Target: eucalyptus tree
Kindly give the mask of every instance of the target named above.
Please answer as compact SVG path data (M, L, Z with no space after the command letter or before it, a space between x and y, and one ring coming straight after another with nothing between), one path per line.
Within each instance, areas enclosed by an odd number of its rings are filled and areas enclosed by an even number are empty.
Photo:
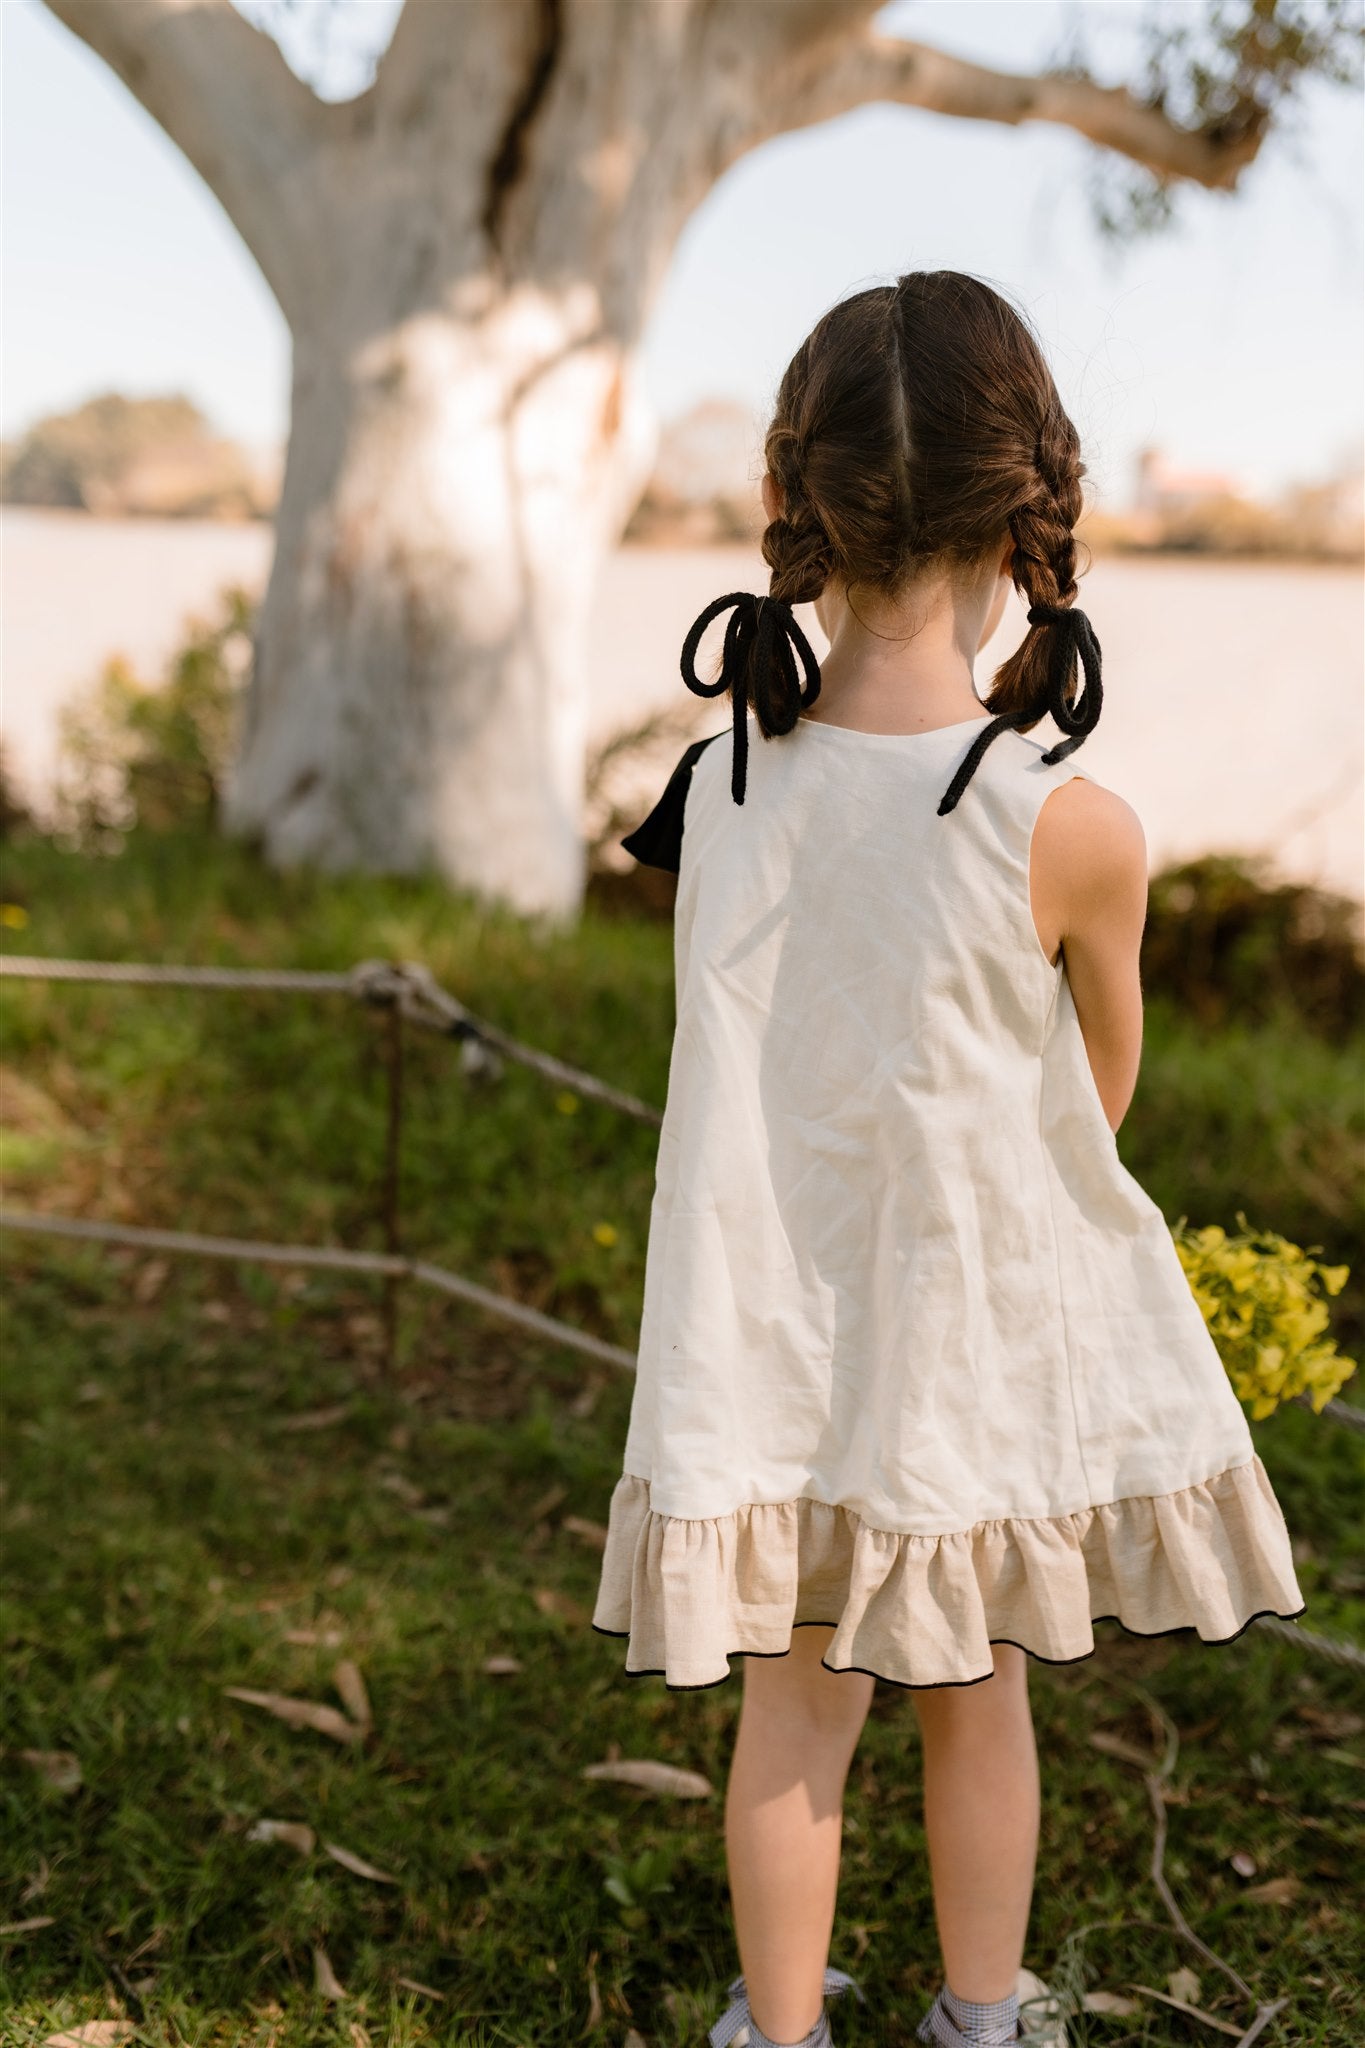
M572 917L582 899L580 813L586 734L585 626L596 573L640 494L654 443L638 371L638 344L682 226L729 166L770 138L878 101L988 123L1059 123L1128 167L1120 206L1103 198L1111 226L1157 219L1180 181L1231 190L1303 75L1349 71L1350 9L1331 0L1214 0L1155 15L1140 78L1104 85L1082 61L1030 76L1007 74L878 30L874 0L406 0L371 82L347 100L324 99L289 66L275 37L228 0L45 0L52 12L111 66L202 176L251 251L285 315L293 342L292 422L271 579L264 602L227 817L280 861L388 871L435 866L455 883L529 913Z

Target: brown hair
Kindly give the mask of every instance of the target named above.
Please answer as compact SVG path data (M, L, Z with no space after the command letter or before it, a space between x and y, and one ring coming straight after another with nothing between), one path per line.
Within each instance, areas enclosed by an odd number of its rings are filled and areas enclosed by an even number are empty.
M815 600L831 577L893 596L928 563L976 565L1014 538L1013 580L1035 609L1066 610L1076 597L1076 522L1081 511L1083 468L1076 429L1063 408L1039 343L1023 315L987 284L962 272L907 273L894 284L862 291L831 307L801 344L782 377L765 444L766 464L783 497L781 515L766 527L760 547L771 572L770 596L789 605ZM1066 622L1040 616L1017 651L997 670L984 703L1022 729L1043 716L1062 661L1067 698L1075 675L1075 644ZM750 638L742 683L766 738L792 730L803 702L791 660L773 657L778 640L770 635Z

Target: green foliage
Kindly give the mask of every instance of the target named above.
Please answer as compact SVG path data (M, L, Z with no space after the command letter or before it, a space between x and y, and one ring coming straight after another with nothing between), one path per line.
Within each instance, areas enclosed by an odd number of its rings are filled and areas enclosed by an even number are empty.
M1273 125L1282 125L1308 81L1318 78L1337 85L1357 85L1361 75L1362 24L1356 0L1206 0L1206 5L1149 6L1141 23L1143 77L1132 88L1144 103L1163 112L1181 128L1249 161ZM1105 153L1096 155L1089 192L1100 232L1116 241L1162 230L1174 215L1175 180ZM1084 55L1084 16L1068 69L1077 69Z
M1218 1224L1193 1231L1182 1216L1173 1232L1177 1252L1236 1391L1257 1420L1272 1414L1281 1403L1306 1393L1318 1413L1356 1371L1356 1363L1342 1355L1328 1329L1330 1313L1327 1297L1339 1295L1349 1275L1348 1266L1326 1266L1276 1232L1250 1230L1244 1214L1238 1211L1239 1232L1231 1236Z
M0 2042L28 2042L140 2001L145 2048L352 2048L364 2034L378 2048L572 2048L597 2010L604 2042L633 2028L653 2048L695 2048L734 1974L721 1802L741 1683L680 1693L622 1673L622 1645L587 1627L630 1397L630 1380L416 1290L402 1300L398 1368L384 1380L378 1290L366 1281L118 1255L7 1240L4 1689L0 1770L7 1834L0 1923L48 1922L0 1947ZM1028 1961L1093 1987L1157 1986L1192 1957L1167 1927L1149 1879L1152 1817L1141 1775L1091 1739L1151 1747L1150 1694L1185 1737L1166 1866L1184 1911L1260 1992L1294 2000L1276 2041L1355 2048L1365 2028L1355 1957L1362 1932L1349 1889L1363 1758L1354 1678L1254 1629L1232 1646L1136 1641L1101 1623L1092 1661L1032 1671L1044 1784L1043 1849ZM251 1235L378 1245L385 1106L381 1037L367 1012L282 998L6 985L6 1125L23 1138L12 1202ZM478 1015L661 1103L673 1017L668 924L596 912L552 936L423 881L278 875L212 833L130 829L120 860L96 860L33 836L7 848L4 896L27 912L26 946L51 954L339 967L367 957L422 958ZM628 1345L638 1321L655 1134L519 1070L476 1078L449 1043L410 1035L402 1213L406 1245ZM1237 1203L1347 1257L1360 1048L1275 1020L1219 1035L1156 1005L1124 1144L1192 1214L1231 1216ZM850 2048L907 2048L938 1978L912 1709L904 1693L879 1687L850 1783L834 1962L857 1970L871 2004L838 2015ZM1365 1512L1358 1441L1293 1405L1251 1427L1291 1526L1310 1627L1360 1637L1365 1609L1355 1533ZM376 1713L373 1739L343 1748L224 1696L229 1685L332 1702L338 1657L360 1663ZM700 1770L714 1796L674 1802L580 1773L612 1752ZM1190 2023L1149 2000L1125 2037L1176 2048ZM250 1837L262 1817L314 1827L314 1854ZM1197 1960L1205 2008L1244 2025L1248 2010ZM75 1755L82 1783L61 1793L23 1751ZM350 1997L334 2006L314 1993L314 1947L322 1947ZM1087 2014L1070 2023L1074 2048L1113 2043L1114 2022ZM367 1883L325 1855L336 1842L398 1880ZM1306 1129L1312 1174L1288 1140Z
M1151 878L1141 963L1145 992L1177 1004L1196 1025L1217 1029L1233 1023L1295 1018L1323 1036L1339 1038L1365 1018L1365 960L1362 956L1360 903L1306 884L1272 879L1267 860L1251 856L1211 854L1165 867Z
M674 1890L672 1879L677 1867L682 1844L677 1841L643 1849L632 1858L609 1854L601 1859L605 1870L604 1889L620 1908L620 1918L623 1925L637 1930L647 1927L658 1900Z
M249 661L254 606L243 591L225 591L216 620L193 624L159 684L144 684L120 658L108 662L90 696L66 708L61 717L62 767L57 807L64 836L85 850L116 851L134 828L164 831L214 823L234 743L242 681Z

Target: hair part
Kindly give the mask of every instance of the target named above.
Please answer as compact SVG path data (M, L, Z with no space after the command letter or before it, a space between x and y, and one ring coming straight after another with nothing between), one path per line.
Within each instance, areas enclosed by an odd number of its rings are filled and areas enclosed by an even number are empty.
M781 515L768 524L760 541L773 597L791 605L817 600L831 580L895 597L931 564L951 572L977 565L1013 543L1012 580L1033 607L1068 608L1077 596L1076 526L1083 504L1079 436L1062 405L1039 342L1024 315L986 283L963 272L908 272L893 285L866 289L836 304L818 321L785 368L764 445L767 468L782 495ZM1041 621L996 672L985 705L996 713L1044 712L1059 626ZM790 665L772 657L772 639L751 640L743 682L765 738L791 731L803 702Z

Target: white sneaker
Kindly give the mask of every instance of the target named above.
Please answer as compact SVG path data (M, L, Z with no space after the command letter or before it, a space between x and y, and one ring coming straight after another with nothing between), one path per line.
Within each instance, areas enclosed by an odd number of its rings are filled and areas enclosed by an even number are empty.
M1069 2048L1069 2035L1065 2024L1063 2003L1036 1974L1027 1968L1020 1968L1016 1984L1016 1993L1020 2002L1019 2025L1020 2041L1030 2043L1032 2048Z

